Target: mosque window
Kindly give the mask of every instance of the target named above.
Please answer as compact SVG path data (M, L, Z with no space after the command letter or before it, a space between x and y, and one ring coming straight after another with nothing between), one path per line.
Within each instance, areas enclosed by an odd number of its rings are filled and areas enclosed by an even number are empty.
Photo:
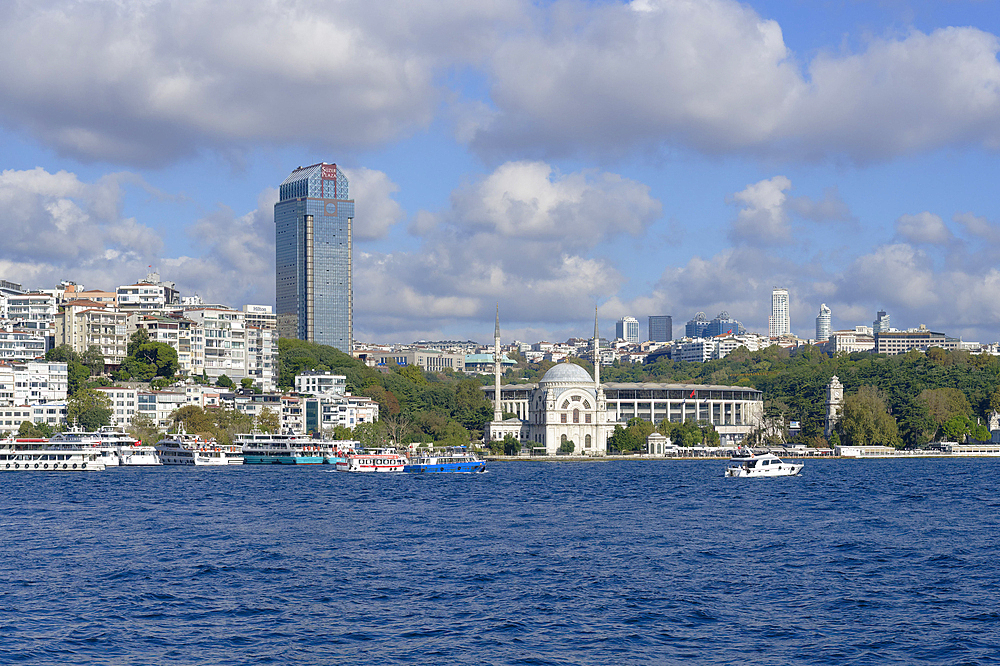
M561 419L561 423L567 423L567 415L564 413L560 415Z
M567 400L565 401L564 401L561 408L564 409L568 409L569 405L569 401Z
M590 409L591 407L589 401L585 400L583 403L584 408L586 409Z
M574 409L573 412L573 423L580 423L580 414L579 409Z
M585 436L585 448L590 449L592 445L592 438L589 434Z
M585 423L591 423L591 414L587 413L589 414L585 414Z

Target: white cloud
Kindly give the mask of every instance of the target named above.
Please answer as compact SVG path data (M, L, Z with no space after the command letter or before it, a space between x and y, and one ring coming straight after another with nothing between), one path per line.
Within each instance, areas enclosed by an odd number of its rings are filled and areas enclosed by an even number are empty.
M0 27L0 116L63 152L80 158L139 164L161 164L208 147L296 143L331 146L343 150L381 144L429 124L441 97L434 76L452 63L476 60L494 41L495 24L521 21L518 0L482 2L391 0L378 3L280 0L268 3L243 3L230 0L164 0L145 2L76 2L67 0L7 4Z
M441 331L488 315L499 300L508 320L554 324L575 321L601 298L618 290L624 279L607 260L593 253L605 240L625 234L638 236L659 216L661 207L643 185L614 174L591 171L559 174L545 163L518 162L501 165L494 172L453 192L449 210L418 215L420 223L410 229L423 235L421 247L410 252L356 254L356 320L359 330L393 336L394 331Z
M918 244L946 245L954 240L954 236L946 226L940 216L925 211L915 215L903 215L897 219L895 227L897 235L908 243Z
M971 27L939 29L926 34L915 30L900 38L871 39L860 52L822 52L802 67L786 47L780 25L735 0L680 2L672 0L638 0L629 4L558 3L545 27L506 41L492 57L494 113L481 119L471 144L485 155L616 155L680 146L711 154L747 153L810 159L835 157L867 163L948 145L1000 146L1000 65L996 57L1000 42L995 35Z
M400 188L383 172L360 167L344 169L349 181L350 196L355 200L356 209L360 214L353 223L353 239L357 242L381 239L388 235L392 227L405 218L403 209L392 197Z
M754 245L767 245L787 243L791 240L791 232L785 207L787 199L786 191L791 188L791 181L782 175L750 185L731 197L734 202L743 205L733 224L730 236L733 240Z

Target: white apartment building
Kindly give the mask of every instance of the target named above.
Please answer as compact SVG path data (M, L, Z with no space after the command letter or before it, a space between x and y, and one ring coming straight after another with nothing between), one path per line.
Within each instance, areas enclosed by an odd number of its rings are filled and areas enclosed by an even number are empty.
M294 385L295 391L300 394L318 395L325 394L335 394L344 395L346 391L346 375L335 375L329 372L313 371L308 371L295 376Z
M185 317L196 323L202 329L204 336L204 372L213 383L223 374L238 383L243 378L248 376L247 357L247 343L243 312L227 308L211 307L196 307L185 310Z
M22 330L11 328L0 329L0 361L26 361L44 357L46 352L46 337L39 331Z
M639 339L639 323L636 318L629 316L625 316L616 323L616 338L631 343L638 343Z
M278 362L278 355L277 332L275 328L263 328L247 325L246 330L247 360L247 376L252 378L255 384L266 392L275 390L277 386Z
M116 291L117 303L119 309L124 312L131 313L158 314L164 313L166 306L172 302L171 293L172 289L167 285L148 282L140 282L135 284L119 286Z
M24 421L35 423L45 423L54 427L65 423L66 411L66 402L54 402L34 405L0 406L0 434L5 433L15 434Z
M873 351L875 347L875 340L872 335L850 330L844 330L842 331L833 331L826 342L822 345L825 352L833 354L840 353L869 352Z
M172 415L174 411L188 404L186 392L174 391L138 391L136 395L136 414L142 414L149 418L161 429L166 429L172 426Z
M121 387L99 387L94 390L99 391L109 399L112 411L111 420L111 426L129 427L134 416L137 412L138 390Z
M31 405L50 402L65 401L67 397L68 373L66 363L38 361L7 363L0 364L0 406Z
M57 304L55 296L45 293L33 292L24 294L14 294L6 296L7 319L14 322L33 322L38 324L37 328L52 328L57 312Z
M344 395L329 394L315 397L281 396L281 431L298 434L319 433L331 430L338 426L342 426L352 429L360 423L377 422L379 415L378 403L368 397Z

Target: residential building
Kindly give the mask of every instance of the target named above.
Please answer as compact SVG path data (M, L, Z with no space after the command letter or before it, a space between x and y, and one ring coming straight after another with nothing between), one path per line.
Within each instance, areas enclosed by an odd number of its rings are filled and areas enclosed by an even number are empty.
M167 429L173 425L171 416L174 411L188 404L186 392L174 391L137 391L136 396L136 414L141 414L151 419L159 429Z
M227 308L211 307L196 307L185 309L185 318L189 319L197 324L204 336L204 373L213 383L223 374L238 383L241 379L248 376L247 357L247 340L243 317L243 312Z
M68 367L66 363L41 361L29 361L25 362L10 362L0 363L0 406L29 405L51 402L65 401L67 397L68 381Z
M414 350L399 350L386 352L380 350L370 351L357 357L372 366L397 365L401 366L416 365L427 371L438 372L448 369L458 372L465 372L465 363L466 353L449 353L434 349L416 349Z
M204 330L193 320L174 314L168 315L133 313L128 316L128 332L129 338L139 327L148 331L150 341L166 344L177 350L179 374L190 376L200 376L204 369Z
M295 169L279 187L279 199L274 208L276 231L276 312L279 335L332 346L351 354L353 339L352 226L355 212L353 200L349 198L348 178L336 164L319 163Z
M816 339L817 343L825 342L829 339L831 332L831 317L832 313L830 308L824 303L821 305L819 313L816 319Z
M47 350L47 338L41 331L37 331L16 329L11 326L0 330L0 361L26 361L44 357Z
M668 342L672 340L672 316L668 315L657 316L648 316L648 340L656 342Z
M11 294L6 297L7 320L17 323L32 322L38 324L38 328L51 329L54 325L54 321L58 310L55 296L46 293L36 292L21 294Z
M639 324L638 320L630 316L625 316L616 323L616 338L631 343L639 343Z
M281 431L299 434L329 434L337 425L352 429L359 424L375 422L379 416L378 403L368 397L344 395L333 393L311 397L281 396Z
M67 344L79 354L83 354L92 346L98 347L104 356L105 365L115 367L121 364L127 355L128 330L128 318L127 314L91 301L70 301L63 305L55 320L55 345Z
M846 330L844 331L835 331L831 332L827 340L823 345L823 350L830 355L841 353L870 352L874 350L875 346L875 338L871 335L865 332L861 332Z
M138 410L138 392L135 388L119 387L99 387L94 389L109 398L111 411L111 426L129 427L132 423L132 419Z
M265 328L247 325L245 330L247 351L247 365L246 376L252 378L255 384L265 392L274 390L277 386L278 364L278 346L277 333L274 328Z
M771 314L769 318L769 337L777 337L791 335L790 320L789 293L787 289L775 287L772 292L772 305Z
M319 395L333 394L344 395L346 391L346 376L333 374L328 371L306 371L295 376L294 383L295 391L300 394Z

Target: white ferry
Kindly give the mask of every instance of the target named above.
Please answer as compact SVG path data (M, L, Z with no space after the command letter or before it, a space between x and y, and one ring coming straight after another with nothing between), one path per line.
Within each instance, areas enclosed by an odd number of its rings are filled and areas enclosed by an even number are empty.
M122 428L106 427L94 432L87 432L74 429L55 434L50 440L54 448L83 449L96 451L106 466L154 466L162 464L153 446L145 445L129 435Z
M325 464L328 457L333 455L333 449L329 442L314 439L308 435L251 433L237 435L234 440L234 444L240 447L244 457L244 464Z
M241 447L236 445L221 445L213 439L206 440L197 435L192 435L181 432L168 435L154 446L160 459L164 465L226 466L244 464L244 459Z
M88 449L52 448L48 439L33 438L11 439L0 441L0 471L101 471L106 468L97 451Z
M401 472L408 463L407 457L392 449L370 449L347 453L343 460L336 463L336 470L350 472Z
M750 448L738 450L738 456L731 459L731 465L726 469L725 476L730 477L771 477L799 475L805 465L801 463L791 463L785 462L773 454L767 453L756 456Z

